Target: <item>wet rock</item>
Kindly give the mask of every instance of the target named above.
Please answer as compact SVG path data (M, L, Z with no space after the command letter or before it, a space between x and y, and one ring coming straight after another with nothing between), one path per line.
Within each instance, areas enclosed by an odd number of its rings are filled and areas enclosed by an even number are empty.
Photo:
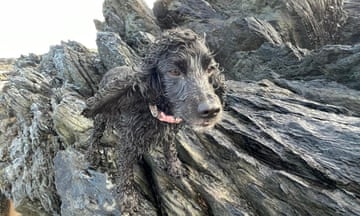
M142 0L105 0L103 7L103 13L105 20L103 28L97 30L100 31L106 31L118 33L126 43L131 44L137 43L134 40L134 36L138 34L139 31L146 32L157 35L160 31L159 27L155 23L155 19L152 12Z
M297 94L303 96L308 99L313 100L325 104L329 104L344 108L343 109L343 112L351 115L360 116L360 92L349 88L336 82L330 82L327 80L322 79L303 81L305 80L293 80L291 81L283 79L275 80L276 84L283 87L288 89Z
M119 211L116 207L116 203L112 195L109 190L113 187L109 181L107 181L107 175L93 171L88 169L89 165L82 153L70 148L63 151L59 151L54 159L55 179L56 188L61 200L61 215L82 215L86 216L101 215L120 215Z
M69 42L52 48L49 53L42 56L31 55L19 58L15 63L15 70L8 76L2 89L4 93L1 97L1 110L5 111L1 118L2 129L0 134L2 142L1 147L1 190L7 197L11 197L17 209L25 215L58 215L60 211L60 206L61 201L58 196L54 181L54 170L53 159L58 151L70 145L79 147L85 145L85 138L89 136L93 122L85 118L80 114L85 104L83 96L89 94L97 88L94 82L98 82L100 77L99 62L94 54L81 45L75 42Z
M235 66L227 71L228 78L239 80L260 80L265 78L270 79L275 78L280 76L286 79L303 79L307 80L318 79L324 79L338 82L351 88L360 90L360 66L359 45L327 45L319 49L312 51L295 47L289 43L278 45L268 43L264 43L260 48L254 51L240 51L235 53L228 63Z
M236 56L238 51L250 51L257 50L264 42L268 42L272 44L279 45L289 42L295 47L310 49L318 48L326 44L337 43L343 40L342 31L348 22L353 23L351 20L347 20L347 13L344 9L342 1L334 0L325 0L317 1L309 0L275 1L271 2L267 1L245 1L241 0L217 1L212 0L207 2L203 1L171 0L159 0L154 6L154 13L160 26L164 28L181 27L190 27L200 34L206 33L209 46L217 53L216 59L230 74L236 63ZM356 33L351 33L350 37L355 38ZM236 77L231 75L230 77L233 79ZM357 19L354 23L358 23Z
M53 46L48 53L42 56L43 60L40 65L41 72L45 73L52 77L51 83L55 87L61 86L65 83L71 83L83 95L92 95L97 89L97 84L105 70L96 53L89 50L81 44L74 41L70 41L68 42L62 42L62 45Z
M355 0L347 0L345 1L344 2L344 8L346 12L347 18L347 20L341 32L341 44L347 44L351 45L352 44L356 44L360 42L360 32L356 30L360 28L360 9L359 2Z
M122 65L132 66L136 56L134 52L120 37L120 36L112 32L97 32L97 43L99 55L107 70L111 69L118 66L124 66Z

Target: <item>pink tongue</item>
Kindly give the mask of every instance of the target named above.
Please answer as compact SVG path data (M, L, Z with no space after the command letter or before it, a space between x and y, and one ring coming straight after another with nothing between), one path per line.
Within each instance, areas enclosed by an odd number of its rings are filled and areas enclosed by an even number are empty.
M175 123L177 124L181 122L183 120L179 118L174 118L174 116L170 116L165 114L164 112L160 112L158 116L158 119L163 122L171 123Z

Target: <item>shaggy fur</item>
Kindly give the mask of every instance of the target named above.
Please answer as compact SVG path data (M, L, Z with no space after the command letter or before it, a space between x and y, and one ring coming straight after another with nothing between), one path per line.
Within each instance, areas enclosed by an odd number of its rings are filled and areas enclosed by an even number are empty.
M85 112L87 116L96 118L92 143L92 150L101 144L100 140L105 129L112 131L116 137L116 164L118 171L115 176L116 190L116 196L123 211L130 212L135 212L139 199L134 187L133 164L138 159L156 145L163 145L168 171L171 176L180 176L180 164L175 147L174 139L177 132L183 125L187 125L196 130L201 131L211 128L220 120L222 111L222 98L225 90L224 79L212 54L206 46L204 40L190 30L175 29L166 32L151 46L143 60L140 69L134 70L128 67L121 67L115 68L106 73L100 83L98 92L87 101L88 107ZM156 105L159 111L178 120L182 120L179 124L163 122L153 116L149 109L149 105ZM90 158L95 156L90 154Z

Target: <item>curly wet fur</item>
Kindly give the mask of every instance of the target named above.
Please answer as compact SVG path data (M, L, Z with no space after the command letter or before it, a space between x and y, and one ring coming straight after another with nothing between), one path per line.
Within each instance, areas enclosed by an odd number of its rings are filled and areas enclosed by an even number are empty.
M112 131L116 138L115 152L117 169L114 179L116 184L116 195L123 210L129 212L134 212L138 203L138 196L134 187L133 164L137 159L156 145L163 145L169 173L174 176L179 175L180 163L178 159L174 141L176 132L185 124L197 130L210 129L220 119L222 110L222 100L225 89L223 76L220 72L211 52L207 48L203 39L190 30L175 29L165 32L150 48L144 58L140 69L134 70L128 67L121 67L115 68L106 73L99 85L99 91L87 101L88 108L84 111L86 115L95 119L90 153L95 151L101 143L101 139L104 131ZM160 121L152 116L148 108L148 104L155 105L166 114L181 118L184 121L180 124L172 124ZM89 154L89 159L94 159L97 155Z

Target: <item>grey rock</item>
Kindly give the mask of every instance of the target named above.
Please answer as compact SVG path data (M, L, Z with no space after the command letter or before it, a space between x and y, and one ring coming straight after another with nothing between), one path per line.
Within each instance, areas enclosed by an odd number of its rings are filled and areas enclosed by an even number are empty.
M105 18L105 21L103 29L97 29L100 31L106 31L118 33L125 42L131 44L134 36L140 31L150 33L155 35L160 32L159 28L155 23L155 19L151 11L147 6L144 1L140 0L105 0L103 7L103 14Z
M14 66L15 59L11 58L0 58L0 76L4 76L1 74L3 74L7 72L12 70L13 68L13 64ZM4 78L0 77L0 81L1 80Z
M268 43L264 43L260 48L254 51L240 51L235 53L228 63L234 67L226 71L229 78L239 80L260 80L265 78L269 79L273 79L278 77L282 77L286 79L302 79L306 80L319 79L325 79L338 82L348 87L359 90L360 88L360 45L327 45L319 49L310 51L296 47L289 43L278 45Z
M227 81L228 89L224 118L213 130L200 134L187 128L176 136L179 156L188 175L181 178L171 178L165 170L162 148L155 149L136 165L136 176L137 190L142 194L142 208L146 211L138 214L154 215L360 215L360 145L359 45L355 44L359 33L358 5L355 0L341 1L330 0L314 1L241 1L163 0L156 3L155 14L161 27L191 27L201 34L205 33L208 44L212 47L228 78L243 81ZM160 31L151 12L142 1L106 0L104 4L105 23L97 22L98 34L98 52L91 51L77 42L64 42L51 48L47 54L41 56L32 54L18 58L11 68L0 76L0 195L13 200L18 211L25 215L120 215L111 193L112 176L103 171L113 167L114 147L110 142L101 153L103 161L98 169L90 168L84 158L88 144L88 139L93 129L93 121L82 116L86 99L96 91L98 82L107 69L120 65L135 65L144 53L144 49ZM111 133L105 133L102 140L112 142Z
M227 70L226 74L230 78L236 80L255 80L268 79L275 78L279 76L284 76L289 77L294 76L294 70L297 70L303 59L307 55L309 55L309 51L305 49L302 49L295 47L290 43L283 44L279 45L268 43L263 43L259 48L253 51L239 51L233 54L233 56L228 60L229 65L233 65L233 67Z
M158 20L161 26L168 28L178 26L188 26L192 23L200 26L204 23L211 23L215 20L229 20L227 19L254 17L272 25L279 33L284 41L291 42L300 47L305 48L315 48L329 43L333 43L339 40L338 32L346 21L346 13L343 8L342 1L334 0L322 0L318 1L306 0L301 0L283 1L281 0L269 2L264 0L260 1L229 0L221 1L212 0L206 1L168 0L160 0L155 4L154 13ZM211 27L205 30L212 32Z
M1 168L1 190L7 197L11 197L17 209L25 215L58 215L60 211L60 200L57 194L54 182L54 171L53 158L60 149L69 146L82 147L86 144L85 140L89 135L92 122L81 115L81 111L85 105L83 95L89 94L96 89L94 82L98 82L101 76L98 67L100 65L95 53L89 51L79 43L69 42L52 48L49 53L42 56L30 55L19 58L15 63L15 71L8 75L2 91L7 92L1 95L1 109L5 112L1 117L2 130L0 135L2 141L0 153L2 157Z
M293 75L289 74L286 78L293 77L291 78L302 77L321 77L341 83L351 88L355 89L360 90L360 44L356 44L354 45L329 45L325 46L320 49L312 51L310 55L306 56L296 70L295 69Z
M230 71L230 78L236 78L233 74L232 70L236 65L237 52L242 51L253 51L258 49L265 42L277 45L291 43L295 47L310 49L319 48L326 44L344 42L345 38L353 44L357 38L358 32L355 28L360 19L352 19L359 15L352 15L348 20L348 14L356 14L355 12L358 4L354 1L348 1L347 5L344 9L342 1L334 0L327 0L315 1L311 0L271 1L247 1L239 0L219 1L213 0L207 1L167 0L159 0L155 5L153 10L160 26L164 28L179 27L190 27L200 34L206 33L208 44L217 55L216 58L226 71Z
M226 73L229 75L234 67L233 62L236 57L236 52L241 51L250 51L258 49L263 43L267 42L275 44L281 44L282 40L272 26L266 22L252 17L242 18L236 17L232 17L224 21L214 21L211 23L200 24L193 22L188 26L200 34L205 34L207 42L216 55L216 59L224 68Z
M327 80L322 79L305 81L303 80L294 80L278 79L274 79L276 84L292 91L299 95L303 96L308 99L313 100L325 104L329 104L334 105L341 109L341 111L350 115L360 116L360 92L356 90L351 89L334 81L330 82Z
M93 122L82 115L82 110L86 107L85 103L84 98L69 88L66 86L61 89L57 89L57 98L51 98L52 111L52 115L51 115L53 127L57 135L61 140L63 146L66 147L75 146L79 148L84 147L86 148L87 143L85 142L90 134L89 129L93 127Z
M50 101L47 95L51 92L49 83L49 79L35 70L40 67L33 61L33 67L25 67L13 74L4 88L7 93L2 95L2 105L6 114L3 116L1 121L3 126L1 134L1 154L2 158L1 163L1 191L8 197L12 198L19 211L27 215L58 215L59 206L58 208L59 201L53 181L54 172L52 160L52 155L59 150L59 142L52 136L53 132L51 117L51 110ZM30 65L21 63L22 58L18 60L18 65Z
M344 8L346 12L347 18L347 20L344 26L341 31L341 44L347 44L351 45L352 44L356 44L360 42L360 32L357 30L360 29L360 5L358 1L356 0L345 0L344 3Z
M120 36L112 32L97 32L97 43L99 55L107 70L109 70L117 66L125 65L130 66L134 65L133 61L135 61L136 55L132 49L120 38Z
M70 148L58 152L54 158L55 180L56 188L61 200L61 215L75 216L76 215L80 216L107 215L121 215L117 208L116 203L112 195L109 190L113 187L107 179L106 175L88 169L89 165L82 153Z
M153 11L156 18L160 27L167 29L179 26L181 26L185 23L191 22L195 20L204 20L216 18L217 19L225 19L225 17L218 14L208 2L200 0L201 1L195 0L167 0L161 1L162 0L154 2Z
M40 70L46 73L52 77L52 85L57 86L55 85L61 86L65 82L70 83L75 86L81 94L86 95L90 95L94 93L97 88L96 83L98 83L101 78L101 76L105 71L104 67L98 58L97 54L87 49L86 47L79 43L74 41L70 41L68 42L62 42L62 45L53 46L48 53L42 56L43 60L40 65Z

